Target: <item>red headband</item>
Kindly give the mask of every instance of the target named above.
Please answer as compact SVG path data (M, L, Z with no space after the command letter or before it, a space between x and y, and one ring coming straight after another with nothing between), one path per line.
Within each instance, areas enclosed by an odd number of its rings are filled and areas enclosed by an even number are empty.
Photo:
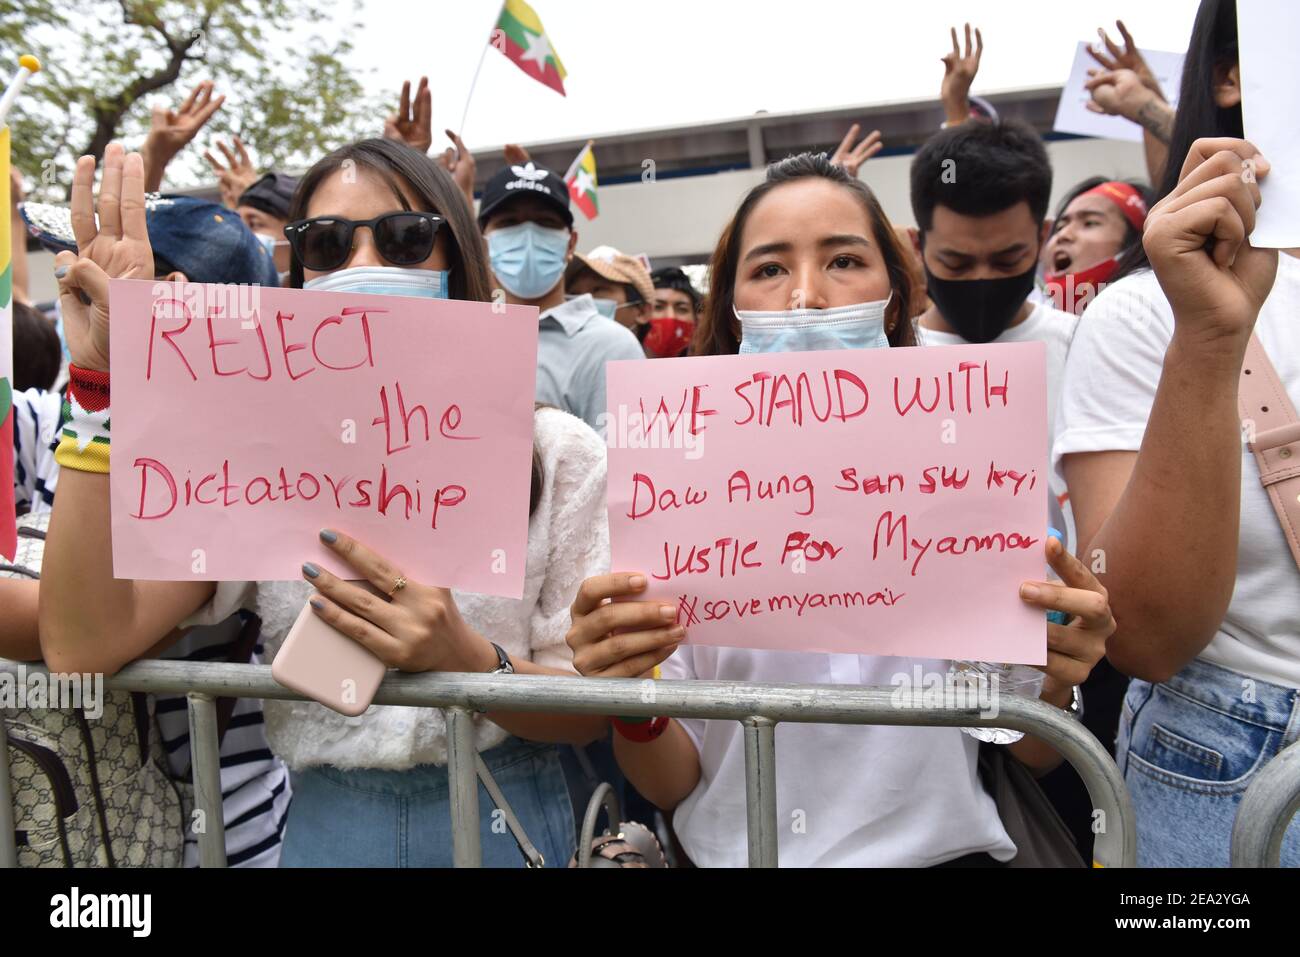
M1105 197L1117 206L1120 212L1139 233L1142 231L1148 210L1146 203L1134 187L1124 182L1109 181L1087 191L1083 195L1099 195Z

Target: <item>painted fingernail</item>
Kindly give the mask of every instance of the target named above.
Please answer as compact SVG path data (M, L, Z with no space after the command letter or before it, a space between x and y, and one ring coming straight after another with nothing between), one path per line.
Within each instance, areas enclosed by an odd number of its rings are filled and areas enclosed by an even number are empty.
M57 279L63 279L67 274L70 267L66 264L55 269L54 274Z
M629 578L629 586L633 589L638 590L646 586L647 581L645 577L641 575L634 575Z
M328 544L334 544L338 538L337 533L329 529L324 529L320 531L319 536L322 541Z
M1037 599L1040 595L1040 589L1034 585L1026 583L1021 585L1020 594L1023 599L1030 600Z
M314 597L309 599L309 603L313 609L320 611L324 611L324 603L319 599Z
M78 289L78 296L81 302L85 305L92 305L92 300L88 294L84 291Z
M304 563L302 569L305 575L310 578L314 579L318 577L320 569L312 563Z

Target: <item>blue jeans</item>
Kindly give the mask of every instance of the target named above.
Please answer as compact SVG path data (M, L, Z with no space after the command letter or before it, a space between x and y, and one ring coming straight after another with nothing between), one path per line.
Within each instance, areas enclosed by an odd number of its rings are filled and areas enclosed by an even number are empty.
M1228 867L1230 860L1230 836L1237 808L1246 789L1271 758L1300 737L1300 691L1253 679L1197 659L1164 684L1152 684L1135 678L1130 685L1121 714L1116 753L1136 810L1139 867ZM1300 867L1300 823L1293 823L1283 840L1281 865Z
M452 845L447 767L422 764L408 771L315 767L292 774L293 796L288 816L280 862L281 867L396 867L435 868L452 866ZM573 813L556 746L511 739L481 754L528 838L544 856L547 866L566 866L576 847ZM478 787L483 866L488 867L521 867L525 861L503 819L494 815L492 801L480 783Z

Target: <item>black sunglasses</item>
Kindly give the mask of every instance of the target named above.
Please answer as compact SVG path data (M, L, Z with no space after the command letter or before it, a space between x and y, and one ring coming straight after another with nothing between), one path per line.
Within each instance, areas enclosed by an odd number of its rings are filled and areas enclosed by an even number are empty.
M320 217L293 222L285 226L284 232L295 255L304 268L317 272L331 271L344 264L350 255L355 228L364 226L370 229L378 252L389 263L406 266L421 263L431 255L438 230L445 221L441 215L417 211L399 211L385 214L367 221L354 221L338 217Z

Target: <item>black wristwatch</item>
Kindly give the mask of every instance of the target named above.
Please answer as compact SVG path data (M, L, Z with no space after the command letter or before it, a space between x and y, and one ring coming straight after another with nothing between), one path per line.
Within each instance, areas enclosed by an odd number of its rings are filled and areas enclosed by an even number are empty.
M498 657L498 667L489 672L489 674L515 674L515 669L510 659L504 650L499 645L490 642Z

